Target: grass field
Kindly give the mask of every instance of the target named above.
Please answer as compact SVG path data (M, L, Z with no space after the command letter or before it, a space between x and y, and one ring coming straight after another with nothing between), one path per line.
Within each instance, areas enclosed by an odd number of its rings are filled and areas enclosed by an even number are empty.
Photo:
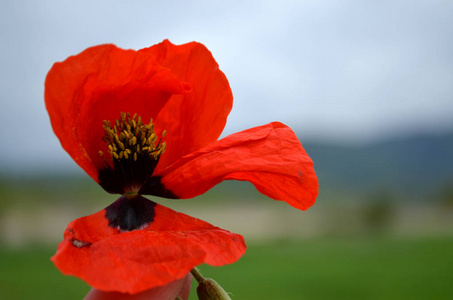
M292 241L286 240L264 244L250 244L244 258L232 265L215 268L202 265L200 269L206 277L212 277L233 295L233 299L418 299L453 299L453 238L424 238L402 239L380 238L371 239L350 237L346 238L314 239L302 241ZM61 275L48 259L54 252L52 248L32 247L21 250L0 249L0 299L82 299L90 287L78 279ZM197 299L194 289L190 299Z

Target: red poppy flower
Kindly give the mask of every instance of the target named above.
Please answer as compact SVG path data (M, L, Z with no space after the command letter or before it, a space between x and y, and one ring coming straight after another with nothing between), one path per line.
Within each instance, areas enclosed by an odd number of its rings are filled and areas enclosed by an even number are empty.
M45 84L45 99L52 126L63 147L75 161L83 169L108 192L122 195L116 202L98 213L73 221L68 227L55 255L52 260L63 273L79 277L99 290L125 292L133 294L183 278L195 266L203 263L218 266L235 262L245 251L245 245L242 237L199 220L171 210L146 199L140 195L151 195L169 198L190 198L202 194L223 180L242 180L251 182L262 193L274 199L285 201L296 208L305 210L314 203L318 190L318 184L311 160L290 128L276 122L246 130L218 140L232 106L232 94L227 80L210 53L203 45L194 42L178 46L166 41L148 48L136 51L119 49L113 45L95 46L54 65L48 73Z

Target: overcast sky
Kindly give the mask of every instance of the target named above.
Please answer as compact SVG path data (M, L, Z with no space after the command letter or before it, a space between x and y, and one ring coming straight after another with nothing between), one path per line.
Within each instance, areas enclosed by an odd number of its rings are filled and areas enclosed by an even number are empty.
M234 107L225 130L226 134L277 120L288 124L300 133L301 140L312 140L361 143L399 133L434 132L453 130L453 1L247 1L87 1L63 1L59 0L21 1L1 1L0 8L1 35L0 76L0 124L1 128L0 167L22 166L53 168L56 164L76 168L53 135L43 101L43 83L47 72L55 61L60 61L91 46L104 43L113 43L123 48L140 49L168 39L174 43L179 44L194 40L205 44L211 51L229 80L235 98Z

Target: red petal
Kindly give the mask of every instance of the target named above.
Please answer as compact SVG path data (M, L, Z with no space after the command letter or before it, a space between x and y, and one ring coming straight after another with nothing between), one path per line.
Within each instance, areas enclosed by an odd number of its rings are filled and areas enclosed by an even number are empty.
M167 134L164 139L167 144L166 151L160 158L156 171L163 169L183 156L214 142L218 139L224 128L229 113L232 107L233 97L229 84L225 76L220 70L210 51L204 45L194 42L179 46L176 46L165 40L163 43L141 51L153 53L157 58L158 63L168 68L180 79L189 83L192 88L191 93L173 95L168 102L160 112L155 121L156 129L167 130Z
M105 216L105 210L89 216L77 219L69 224L64 236L64 241L60 243L56 255L51 259L63 274L79 277L95 288L100 290L134 294L181 279L195 266L205 263L215 266L219 266L232 263L238 260L245 252L246 247L242 236L230 232L213 226L201 220L177 212L157 204L155 208L156 215L153 222L145 229L121 233L116 229L108 227L108 222Z
M282 200L299 209L306 210L315 202L318 192L318 183L312 161L303 148L293 131L282 123L270 123L270 124L254 128L231 135L198 151L184 157L156 176L162 176L161 182L166 188L180 198L190 198L202 194L223 180L239 180L252 182L261 193L277 200Z
M183 300L187 300L190 292L192 279L192 274L190 273L183 278L172 282L164 286L160 287L156 287L146 291L133 295L115 292L108 292L92 289L84 299L85 300L147 300L151 299L168 300L174 300L178 297Z
M120 112L138 113L145 121L151 117L155 118L173 93L184 93L190 90L189 84L179 81L177 76L168 69L159 65L152 53L144 51L123 50L111 45L101 45L87 49L79 54L68 58L60 63L55 63L47 75L45 85L45 100L53 128L63 147L71 156L91 177L97 181L97 169L103 167L103 162L98 153L99 149L107 153L106 145L101 139L104 133L102 126L102 120L108 120L113 121L119 118ZM165 45L161 44L153 47L157 49Z

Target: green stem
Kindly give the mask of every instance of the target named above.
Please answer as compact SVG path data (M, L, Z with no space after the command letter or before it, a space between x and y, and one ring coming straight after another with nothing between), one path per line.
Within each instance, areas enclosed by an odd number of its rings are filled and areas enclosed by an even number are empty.
M192 269L191 272L194 278L196 279L199 284L205 281L206 280L202 275L198 269L198 267L197 269L196 267Z

